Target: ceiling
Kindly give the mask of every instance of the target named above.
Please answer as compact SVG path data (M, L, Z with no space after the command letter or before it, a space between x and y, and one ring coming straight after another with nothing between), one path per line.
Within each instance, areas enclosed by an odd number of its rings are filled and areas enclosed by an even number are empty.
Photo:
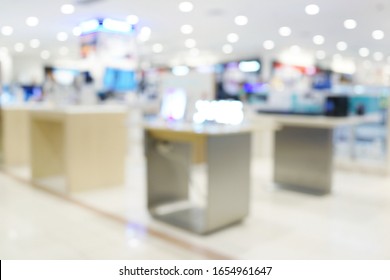
M71 51L69 56L73 57L78 55L78 38L72 35L72 29L83 20L100 17L109 17L124 20L128 14L134 14L140 17L140 26L149 26L152 30L151 39L140 46L141 52L149 53L153 44L160 43L164 46L164 51L159 54L150 53L149 59L156 62L185 63L190 51L183 45L186 38L194 38L201 55L193 59L200 60L204 57L220 60L227 60L238 57L249 57L267 55L267 53L279 53L292 45L297 45L310 52L323 49L329 58L337 52L347 57L358 57L360 48L367 47L371 53L380 52L384 53L384 62L390 53L390 2L366 0L355 1L347 0L296 0L292 1L280 0L192 0L195 9L189 13L180 12L178 8L180 0L134 0L130 1L120 0L98 0L85 5L78 2L89 0L36 0L32 1L20 0L0 0L0 27L8 25L14 27L14 33L10 36L0 35L0 47L6 47L14 55L39 55L42 50L49 50L53 57L59 56L58 51L62 46L67 46ZM234 50L232 54L224 54L221 47L227 43L226 35L231 32L236 32L241 39L233 45ZM319 14L311 16L304 13L307 4L317 4L320 8ZM70 15L63 15L60 10L61 5L70 3L75 5L75 12ZM41 20L37 27L27 27L24 20L30 16L36 16ZM344 28L343 21L349 18L355 19L358 24L356 29L348 30ZM233 19L238 15L246 15L250 21L244 26L237 26ZM195 31L190 35L184 35L179 31L182 24L192 24ZM278 29L282 26L289 26L292 30L292 35L284 38L278 34ZM371 33L378 29L383 30L385 35L384 40L373 40ZM313 35L321 35L325 37L325 43L319 47L312 42ZM69 33L69 39L65 42L58 42L55 35L61 31ZM27 43L34 38L40 39L42 45L37 49L31 49ZM264 40L273 40L276 48L269 52L263 48ZM22 53L15 53L14 45L19 42L25 43L27 49ZM348 45L348 50L341 52L335 48L338 41L345 41Z

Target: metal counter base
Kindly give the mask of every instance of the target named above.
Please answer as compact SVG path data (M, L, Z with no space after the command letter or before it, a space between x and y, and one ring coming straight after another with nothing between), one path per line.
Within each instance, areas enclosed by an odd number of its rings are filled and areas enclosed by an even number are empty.
M274 181L283 187L295 190L299 190L310 193L327 194L331 192L333 162L332 164L333 150L333 128L325 128L290 126L285 125L275 133L274 162Z
M248 215L249 207L250 161L250 132L242 133L218 135L201 134L175 131L146 129L145 133L147 165L147 189L148 209L152 216L159 220L177 227L199 234L208 234L240 221ZM159 211L159 208L187 200L189 206L170 211ZM192 177L193 168L199 167L199 165L204 165L201 183L196 183ZM199 157L194 156L193 151L203 153ZM202 190L201 195L199 189L199 186ZM200 158L204 162L199 162Z
M152 213L152 216L156 219L161 221L186 230L200 234L204 233L205 224L206 210L201 208L194 207L190 208L179 210L169 213L163 214Z

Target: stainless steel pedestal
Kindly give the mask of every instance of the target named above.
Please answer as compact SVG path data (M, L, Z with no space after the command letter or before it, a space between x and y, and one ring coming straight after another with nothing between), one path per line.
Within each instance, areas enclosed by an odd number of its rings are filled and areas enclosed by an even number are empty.
M309 127L289 126L285 125L275 133L274 162L274 181L280 185L311 192L326 194L331 191L332 179L333 136L333 128L321 128Z
M147 162L147 195L149 211L155 218L181 228L200 234L206 234L240 221L249 213L250 162L251 138L249 132L233 134L201 134L176 131L160 131L156 134L154 130L145 129L145 142ZM203 171L203 183L194 183L193 173L194 168ZM194 150L202 154L193 155Z

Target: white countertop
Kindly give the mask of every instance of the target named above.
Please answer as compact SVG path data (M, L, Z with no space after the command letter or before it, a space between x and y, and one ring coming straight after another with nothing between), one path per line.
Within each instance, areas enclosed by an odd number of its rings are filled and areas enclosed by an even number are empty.
M257 114L250 117L249 121L255 126L267 125L286 126L299 126L303 127L326 128L333 128L341 126L349 126L362 124L379 122L380 118L379 114L371 115L359 116L337 117L315 116L286 115L270 114Z
M251 126L243 124L241 125L227 125L209 124L205 125L199 124L166 122L162 121L148 121L143 123L143 127L147 130L156 130L178 132L187 133L191 133L203 135L225 135L230 134L249 133L253 130Z
M44 113L65 114L86 114L109 113L126 113L128 110L127 106L123 105L93 105L89 106L78 105L58 107L40 106L34 106L28 107L32 113Z

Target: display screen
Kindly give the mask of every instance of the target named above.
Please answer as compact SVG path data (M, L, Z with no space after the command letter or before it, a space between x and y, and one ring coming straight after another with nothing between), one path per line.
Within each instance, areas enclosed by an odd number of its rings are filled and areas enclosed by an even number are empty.
M235 61L223 64L218 64L215 69L217 78L217 100L226 99L239 100L250 94L262 93L263 88L260 79L261 62L259 59Z
M315 66L306 67L302 66L290 65L279 62L273 62L272 76L275 83L284 88L293 88L299 91L312 90L310 89L319 90L327 90L331 89L332 85L332 71L323 69Z
M170 89L164 93L162 101L160 114L163 119L168 120L181 120L184 118L186 106L187 99L186 92L182 89Z
M107 68L105 72L104 79L104 88L109 91L120 92L130 91L136 89L136 78L135 73L134 71L117 69L111 68Z

